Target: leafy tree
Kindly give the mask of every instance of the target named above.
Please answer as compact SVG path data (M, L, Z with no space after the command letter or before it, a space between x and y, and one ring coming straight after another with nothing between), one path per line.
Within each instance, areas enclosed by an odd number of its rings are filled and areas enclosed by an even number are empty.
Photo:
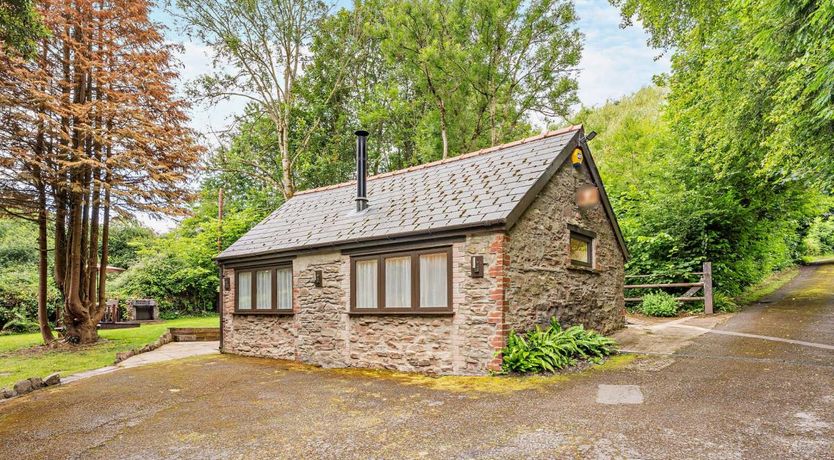
M37 266L39 257L37 240L38 226L34 223L26 220L5 218L0 220L0 328L13 321L20 325L32 324L31 319L38 317L39 298L39 279ZM46 291L45 308L48 316L52 317L61 302L60 294L50 278ZM36 323L35 331L39 330Z
M37 41L47 36L48 32L41 20L31 0L1 0L0 5L0 46L5 47L7 52L11 51L30 57L36 53Z
M590 143L632 255L627 268L630 272L672 274L696 271L703 261L712 260L718 287L731 294L770 273L797 260L801 254L800 240L810 220L826 209L824 195L812 184L796 181L779 184L761 180L752 169L727 175L706 161L681 138L673 127L676 120L665 102L669 90L650 86L630 96L595 109L583 109L574 120L600 134Z
M322 119L314 118L308 126L297 126L297 113L300 103L297 93L296 83L309 56L307 50L329 8L320 0L177 0L176 5L182 13L179 16L190 34L210 46L214 53L215 73L201 77L192 88L193 92L213 102L234 97L242 97L251 101L254 107L273 123L278 142L275 146L280 160L280 181L276 180L273 170L275 161L260 163L255 159L248 164L251 170L258 170L261 180L271 180L282 192L285 199L293 196L296 190L294 168L297 158L309 150L311 136L319 127ZM348 61L339 62L332 86L325 89L324 103L328 102L339 89L352 56L346 56ZM231 73L220 70L222 65L231 67ZM353 32L362 33L357 27ZM293 138L294 131L298 139Z
M482 2L467 0L399 3L385 0L355 1L351 10L341 9L317 22L318 31L311 40L308 61L294 81L295 104L290 114L288 145L299 146L293 157L293 183L299 190L349 180L353 174L353 131L360 126L371 133L370 168L372 173L394 170L522 137L530 132L531 115L564 116L575 99L575 69L581 48L581 36L574 26L576 18L570 2L543 0L532 2ZM223 172L215 176L233 201L237 192L261 206L267 203L274 209L288 195L278 192L284 171L280 159L282 135L260 103L250 104L227 146L214 153L210 165Z
M652 34L651 44L674 49L670 103L679 135L689 143L690 148L724 174L730 175L739 170L756 170L760 180L775 183L810 180L830 191L834 180L834 80L834 34L834 2L813 0L736 0L728 2L649 0L612 0L612 4L621 6L625 22L638 18Z
M138 261L113 281L111 293L122 298L154 298L159 302L164 314L170 316L189 313L193 314L214 310L219 290L217 265L212 260L218 254L217 241L220 231L217 218L216 189L206 188L201 195L201 199L193 210L192 216L187 218L174 230L149 242L137 251ZM230 202L223 217L222 236L223 247L227 247L266 215L254 207L239 207Z
M381 25L383 35L382 48L390 61L401 67L403 73L412 77L419 96L434 107L432 114L439 126L423 139L429 147L434 134L439 132L442 158L518 137L527 131L526 117L533 113L564 117L576 99L576 66L580 58L581 36L574 26L577 17L570 2L547 0L528 2L414 0L406 2L383 2Z
M157 237L153 230L131 219L116 219L111 225L109 236L108 250L109 254L108 259L112 266L123 268L128 268L135 264L139 258L138 252L144 247L152 243Z

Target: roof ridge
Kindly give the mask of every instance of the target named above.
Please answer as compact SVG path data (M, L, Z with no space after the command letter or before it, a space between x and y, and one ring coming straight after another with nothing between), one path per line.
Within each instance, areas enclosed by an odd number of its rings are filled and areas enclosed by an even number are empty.
M583 125L579 124L555 130L545 131L540 134L498 145L481 149L463 154L457 156L417 165L401 169L374 175L368 177L368 181L376 179L394 176L453 162L482 155L496 151L563 134L581 129ZM350 185L355 184L357 180L352 180L339 183L319 187L296 192L294 196L304 195L344 187Z

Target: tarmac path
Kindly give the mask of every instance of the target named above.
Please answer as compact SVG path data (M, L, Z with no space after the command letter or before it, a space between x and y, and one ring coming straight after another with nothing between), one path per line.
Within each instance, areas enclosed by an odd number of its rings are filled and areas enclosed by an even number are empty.
M797 278L769 298L716 325L704 326L687 322L671 327L704 329L676 350L633 358L620 357L599 369L568 376L521 378L433 378L382 371L328 370L274 360L214 355L124 369L36 392L0 405L0 458L124 458L601 458L834 459L834 303L834 264L803 268Z

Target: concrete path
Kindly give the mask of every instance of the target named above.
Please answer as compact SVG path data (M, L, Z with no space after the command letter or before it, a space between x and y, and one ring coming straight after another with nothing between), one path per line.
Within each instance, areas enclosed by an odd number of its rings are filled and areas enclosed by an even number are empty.
M124 368L131 368L156 363L196 356L219 354L219 341L208 341L206 342L172 342L164 345L152 351L136 355L125 360L116 365L106 367L83 372L68 376L62 379L62 383L65 384L91 377L106 374Z
M518 378L436 378L380 371L323 369L267 359L214 355L131 368L36 392L0 405L0 458L28 459L289 458L345 459L356 458L470 458L834 459L834 350L806 344L834 345L834 266L804 267L799 276L772 297L714 326L713 330L690 338L674 352L637 358L619 358L604 368L569 376ZM668 330L708 328L688 321Z
M162 362L196 356L219 354L219 341L207 341L205 342L172 342L162 346L152 351L133 356L119 363L116 367L129 368Z
M629 316L627 327L616 333L613 337L618 343L622 352L644 354L672 354L680 349L693 343L694 339L710 331L727 320L733 315L726 314L706 316L697 316L678 318L650 318Z

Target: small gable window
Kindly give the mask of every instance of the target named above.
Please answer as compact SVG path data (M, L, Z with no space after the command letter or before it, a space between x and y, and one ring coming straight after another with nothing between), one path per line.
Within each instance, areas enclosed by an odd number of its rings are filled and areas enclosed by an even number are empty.
M571 265L586 267L593 267L594 263L594 243L595 235L594 233L571 226L569 226L570 235L569 246L569 255Z
M276 313L292 313L292 266L282 266L278 267L262 267L250 269L236 269L237 284L235 311L239 313L259 313L263 314Z
M406 314L446 313L451 311L451 247L351 257L351 313L372 313L383 314L387 313Z

